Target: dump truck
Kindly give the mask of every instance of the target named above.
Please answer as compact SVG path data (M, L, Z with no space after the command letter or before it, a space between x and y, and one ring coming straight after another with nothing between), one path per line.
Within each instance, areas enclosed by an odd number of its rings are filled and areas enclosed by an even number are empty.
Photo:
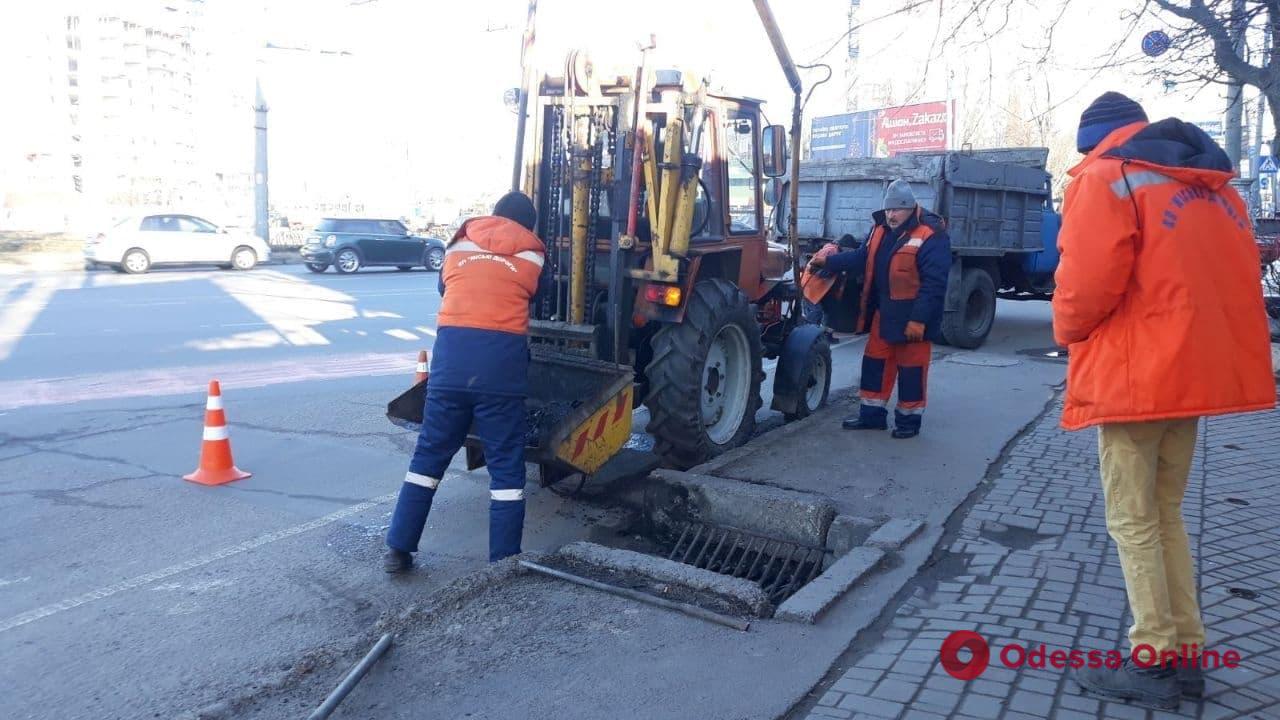
M1022 300L1051 299L1058 260L1057 239L1061 219L1052 206L1050 175L1046 170L1047 148L1008 148L962 152L913 153L887 158L860 158L802 163L799 171L797 220L801 251L810 253L848 233L862 241L870 233L872 213L879 209L885 188L896 178L908 179L921 206L945 219L953 253L941 331L947 344L971 349L982 345L993 326L997 297ZM850 307L860 293L848 290L827 302L836 331L852 332L857 310ZM789 222L789 206L782 202L775 216L777 232L784 236ZM789 177L782 187L792 186Z
M797 171L802 84L765 0L754 2L794 95L791 128L765 124L759 100L723 93L689 71L648 68L644 49L637 64L617 71L598 67L585 52L569 52L563 65L547 70L524 65L512 186L533 198L540 218L535 232L548 248L543 273L552 290L531 306L527 460L539 465L544 486L570 475L595 473L630 440L633 407L647 406L655 452L667 466L686 469L740 445L752 437L764 379L763 359L777 358L772 407L791 419L806 416L826 402L831 372L830 348L820 327L804 322L793 277L799 277L794 233L774 243L765 212L763 181ZM484 463L478 442L468 439L468 468ZM531 4L523 63L530 57L535 9Z

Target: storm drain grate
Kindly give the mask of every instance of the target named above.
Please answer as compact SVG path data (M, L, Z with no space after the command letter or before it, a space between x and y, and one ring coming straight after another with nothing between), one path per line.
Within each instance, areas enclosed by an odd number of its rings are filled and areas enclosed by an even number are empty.
M681 528L678 538L668 554L668 559L721 574L744 579L760 585L775 606L821 574L825 557L831 551L824 548L780 540L735 529L696 522L686 522Z

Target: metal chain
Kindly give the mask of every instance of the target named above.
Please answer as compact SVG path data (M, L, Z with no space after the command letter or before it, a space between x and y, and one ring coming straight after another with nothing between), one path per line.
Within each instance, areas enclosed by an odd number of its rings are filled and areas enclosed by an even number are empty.
M551 319L559 315L560 308L558 283L559 257L559 240L564 178L564 111L562 107L553 107L552 113L553 118L551 138L552 144L550 159L551 165L548 192L548 208L544 238L547 248L546 261L543 272L551 277L553 292L543 295L541 306L543 319Z
M604 119L604 109L592 111L590 140L591 146L590 205L587 241L588 252L587 267L587 282L588 292L594 292L598 235L598 221L602 190L602 165L603 145L605 136ZM587 323L594 323L594 318L589 318Z

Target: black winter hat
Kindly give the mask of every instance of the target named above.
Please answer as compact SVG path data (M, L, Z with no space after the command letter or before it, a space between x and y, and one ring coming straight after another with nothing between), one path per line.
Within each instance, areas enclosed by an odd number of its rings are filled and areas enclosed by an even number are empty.
M509 219L514 221L531 231L535 228L537 220L537 212L531 200L524 193L512 191L499 198L493 209L493 215Z
M1109 91L1096 98L1084 111L1080 120L1077 137L1077 150L1084 155L1091 151L1114 130L1134 122L1147 121L1148 117L1140 104L1122 94Z

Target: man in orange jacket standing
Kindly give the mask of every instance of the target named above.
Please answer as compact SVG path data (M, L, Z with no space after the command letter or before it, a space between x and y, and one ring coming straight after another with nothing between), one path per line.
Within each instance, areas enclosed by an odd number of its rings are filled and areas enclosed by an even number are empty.
M442 301L421 430L388 530L383 568L391 574L410 570L437 489L450 462L473 428L481 441L491 481L489 560L494 561L520 553L525 507L523 492L525 481L524 449L526 423L524 401L527 392L529 360L528 342L529 306L539 289L545 253L544 245L532 231L536 224L536 210L529 197L513 191L497 201L492 216L473 218L465 222L447 246L446 259L438 279Z
M1059 245L1061 256L1053 302L1055 339L1070 351L1062 426L1070 431L1099 425L1099 455L1108 531L1116 544L1134 622L1129 632L1133 656L1120 669L1081 668L1074 675L1081 687L1108 697L1130 699L1150 707L1177 708L1180 694L1201 695L1205 684L1200 669L1142 662L1193 645L1204 647L1205 633L1198 606L1195 576L1181 508L1201 416L1272 409L1277 389L1270 368L1268 333L1260 286L1260 264L1245 203L1228 183L1235 173L1225 153L1199 128L1173 118L1150 124L1140 104L1111 91L1096 99L1081 115L1077 145L1085 160L1069 171Z

